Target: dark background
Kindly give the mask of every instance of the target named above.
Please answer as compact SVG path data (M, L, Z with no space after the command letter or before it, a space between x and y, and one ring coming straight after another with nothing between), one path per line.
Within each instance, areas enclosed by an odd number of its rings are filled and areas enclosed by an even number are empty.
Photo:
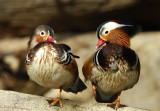
M160 30L160 16L159 12L160 8L160 0L46 0L48 1L40 0L18 0L10 1L0 0L0 38L6 37L3 35L11 34L11 38L13 36L19 36L21 37L29 35L32 33L34 28L41 24L47 24L51 26L57 32L80 32L95 31L98 26L105 21L109 20L116 19L124 21L131 21L141 25L144 31L153 30Z

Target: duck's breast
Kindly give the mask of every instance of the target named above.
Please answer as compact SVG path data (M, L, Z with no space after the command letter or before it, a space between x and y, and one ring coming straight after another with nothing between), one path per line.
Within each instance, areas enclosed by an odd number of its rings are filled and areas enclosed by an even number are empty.
M30 51L29 56L33 58L30 59L32 59L30 64L27 65L27 71L30 78L39 84L46 87L58 88L63 87L69 87L72 83L74 79L74 77L71 73L70 71L66 70L65 65L60 63L59 62L61 53L60 49L56 49L58 48L52 44L49 44L45 43L40 47L37 48L39 49L32 49L35 51ZM33 55L35 57L32 57Z

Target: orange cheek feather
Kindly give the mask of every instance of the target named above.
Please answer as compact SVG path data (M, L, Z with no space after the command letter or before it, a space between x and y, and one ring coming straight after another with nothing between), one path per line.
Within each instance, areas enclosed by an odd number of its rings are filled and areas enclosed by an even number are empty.
M124 32L118 29L114 29L116 30L112 30L110 36L109 40L111 43L115 43L121 46L130 47L130 40L127 34Z
M37 43L44 42L42 37L39 35L36 36L36 41Z

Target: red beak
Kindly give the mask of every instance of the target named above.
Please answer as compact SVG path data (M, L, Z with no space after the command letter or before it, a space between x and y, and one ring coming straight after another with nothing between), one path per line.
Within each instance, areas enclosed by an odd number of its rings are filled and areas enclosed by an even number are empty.
M107 43L105 41L100 38L96 47L96 49L100 48L104 43Z
M47 38L47 42L52 42L57 43L57 41L52 38L54 37L50 36Z

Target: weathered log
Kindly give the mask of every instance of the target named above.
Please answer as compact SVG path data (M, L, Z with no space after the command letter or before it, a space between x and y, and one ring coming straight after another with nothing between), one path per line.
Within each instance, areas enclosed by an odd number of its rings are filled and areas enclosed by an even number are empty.
M47 101L46 102L47 98L44 97L31 95L27 94L19 93L11 91L5 91L1 90L0 93L0 110L3 111L14 111L12 110L17 111L30 111L28 110L37 111L115 111L114 109L111 108L106 106L106 104L94 103L84 103L76 101L66 100L62 100L63 104L63 106L62 108L55 106L50 107ZM120 108L117 110L116 111L149 111L149 110L135 108L129 107L123 107L125 108Z

